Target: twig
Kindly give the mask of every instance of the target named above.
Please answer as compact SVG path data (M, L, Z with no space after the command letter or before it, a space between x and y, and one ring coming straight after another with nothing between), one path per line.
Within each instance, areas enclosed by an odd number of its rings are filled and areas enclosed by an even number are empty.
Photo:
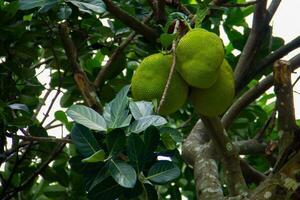
M23 182L19 187L15 188L4 197L3 200L8 200L10 199L20 191L22 190L36 178L48 165L55 157L59 155L59 154L63 149L65 145L65 143L60 143L62 144L58 144L47 160L43 163L40 166L35 172L24 181Z
M55 124L57 125L54 125L50 126L52 125L48 126L48 125L44 127L46 130L52 129L57 127L61 127L64 125L62 124Z
M69 36L69 29L66 23L64 23L59 25L59 31L68 60L72 68L74 76L74 79L83 97L83 98L88 105L90 107L101 113L103 112L103 108L95 90L94 86L90 82L87 76L82 68L78 62L78 59L77 50L72 40Z
M55 57L51 56L47 58L46 58L42 61L33 65L28 68L33 69L34 69L41 66L41 65L46 64L54 58Z
M150 41L155 42L159 35L155 30L144 24L135 18L133 17L117 6L110 0L103 0L103 1L106 5L107 10L112 14L118 19L126 25L131 28L138 33L142 34L146 39Z
M56 142L63 143L72 143L72 140L64 138L47 137L41 137L29 136L15 135L9 134L5 134L9 137L15 137L26 141L30 141L45 142L54 142L58 143Z
M153 11L154 15L154 17L157 23L162 24L166 21L165 8L165 2L166 4L165 0L147 0L151 7Z
M269 131L271 126L271 130L274 128L276 116L276 110L274 110L271 114L267 120L264 124L262 128L258 131L255 137L256 140L260 142L263 140L263 135L264 137L265 133L269 128Z
M123 51L134 38L136 36L136 32L134 30L128 37L127 39L122 42L119 46L113 53L110 57L106 64L103 66L97 75L96 80L95 78L94 84L96 88L101 88L105 80L107 75L111 69L113 65L112 64L120 55ZM144 19L142 23L146 23L147 22L151 19L152 14L150 14Z
M32 116L32 120L33 118L34 120L39 113L42 107L45 103L50 94L52 90L50 89L48 89L44 96L42 100L39 104L35 112Z
M167 95L169 88L171 84L172 78L175 70L176 62L176 51L177 39L174 39L172 45L172 56L173 58L172 63L169 74L162 96L160 101L159 104L157 111L158 113L160 112L163 105L164 105L165 99ZM178 30L179 26L179 20L176 20L176 22L174 28L173 34L176 34Z
M51 110L53 106L61 91L60 88L60 86L59 86L54 97L52 99L45 114L44 115L44 116L41 122L39 123L42 125L43 125L45 121L48 117Z
M247 192L247 186L240 167L240 162L238 152L235 146L231 142L227 135L225 130L221 122L217 117L213 117L201 116L201 119L208 130L210 134L210 137L218 154L221 156L221 161L224 167L225 172L227 176L226 175L226 180L228 187L229 193L234 196L248 193Z

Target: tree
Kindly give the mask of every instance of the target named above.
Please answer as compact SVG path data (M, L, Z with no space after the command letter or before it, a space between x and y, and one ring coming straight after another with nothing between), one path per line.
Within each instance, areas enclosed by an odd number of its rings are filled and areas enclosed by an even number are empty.
M187 0L179 1L162 0L152 1L132 0L128 1L94 0L45 0L41 1L33 0L6 1L0 0L0 135L0 195L2 199L184 199L299 199L300 140L298 122L294 116L292 72L300 65L300 54L288 61L279 60L284 56L300 46L300 36L285 44L282 38L273 37L270 22L281 0L272 0L267 7L267 0L254 1L234 0ZM134 101L130 96L130 84L131 78L140 61L145 57L163 50L175 56L176 42L191 27L202 27L219 35L222 27L230 42L225 47L225 56L235 71L236 99L225 114L219 117L198 116L188 102L177 112L165 118L154 112L161 102ZM61 93L60 105L68 111L58 110L49 124L45 123L54 102ZM50 69L51 82L47 85L42 85L37 78L39 68ZM58 125L65 127L70 133L63 138L49 136L48 131ZM36 118L42 106L49 106L42 120ZM253 23L249 26L244 18L253 13ZM49 105L44 105L51 92L56 94ZM274 85L274 94L265 92ZM241 51L239 55L232 54L234 50ZM238 31L235 27L240 27L243 31ZM172 65L176 65L175 58Z

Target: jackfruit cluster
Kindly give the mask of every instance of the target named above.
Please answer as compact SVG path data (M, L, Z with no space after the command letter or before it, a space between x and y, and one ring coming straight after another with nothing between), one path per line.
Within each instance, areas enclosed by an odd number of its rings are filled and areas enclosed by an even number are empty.
M221 39L215 34L204 29L198 28L190 31L184 36L180 40L176 49L176 68L164 103L159 114L168 115L178 110L186 101L189 98L195 109L198 113L207 116L216 116L225 112L232 102L234 95L234 79L232 70L229 64L224 58L224 51ZM166 84L172 63L172 56L159 53L147 57L143 60L133 76L131 89L133 98L137 100L146 100L150 101L154 99L160 101Z

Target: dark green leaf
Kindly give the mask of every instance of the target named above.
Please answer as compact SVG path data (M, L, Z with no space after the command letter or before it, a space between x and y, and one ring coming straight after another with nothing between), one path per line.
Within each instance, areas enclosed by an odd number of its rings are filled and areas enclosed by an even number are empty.
M110 152L110 156L114 156L119 154L124 149L126 142L126 138L124 130L120 129L114 129L114 130L108 133L105 140L107 145L107 147Z
M100 14L104 13L106 10L105 4L104 4L102 0L83 0L79 1L75 0L66 0L66 2L69 2L76 6L80 11L85 12L91 14L94 12Z
M71 132L71 137L79 153L83 155L84 157L88 157L92 155L97 152L100 148L100 147L95 137L88 128L85 127L79 124L75 124Z
M19 0L19 9L22 10L28 10L30 9L39 7L41 9L39 10L47 11L53 7L54 5L58 3L58 0L27 0Z
M164 33L160 35L160 41L162 45L164 48L168 48L172 43L175 38L176 40L176 34L172 34Z
M169 161L158 161L151 167L148 173L147 179L148 179L154 183L160 184L164 184L175 179L180 175L180 171L178 167L173 163Z
M136 172L132 166L124 162L120 161L114 161L113 158L110 162L109 167L110 172L115 181L120 185L126 188L132 188L135 186L137 178Z
M145 146L144 143L139 136L135 134L131 134L128 139L127 150L129 160L131 165L134 166L137 171L138 172L142 171L144 156L144 150Z
M122 193L124 189L123 188L119 186L119 184L115 182L112 178L108 177L100 184L99 184L90 191L89 190L88 196L89 200L97 200L101 199L106 200L116 200Z

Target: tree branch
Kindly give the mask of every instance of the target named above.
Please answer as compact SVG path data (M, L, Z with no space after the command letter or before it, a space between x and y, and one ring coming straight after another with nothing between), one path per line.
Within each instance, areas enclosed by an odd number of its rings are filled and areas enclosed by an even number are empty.
M10 134L6 134L7 137L12 137L10 138L15 137L26 141L30 141L45 142L52 142L59 143L57 142L62 143L72 143L72 140L65 138L46 137L40 137L30 136L14 135Z
M273 85L273 74L270 74L256 85L256 86L253 87L237 100L233 103L233 104L227 111L222 118L222 122L225 128L227 129L236 117L241 111L241 110L247 106L260 96L266 91ZM299 54L295 56L289 61L291 69L294 70L300 67L300 54Z
M62 42L69 62L73 70L74 78L75 81L83 97L83 98L88 105L90 107L101 113L102 113L103 109L100 101L98 97L97 96L95 89L88 79L84 71L78 62L78 59L77 50L72 40L69 36L69 29L66 23L64 23L59 25L59 31Z
M251 65L254 59L256 53L260 46L259 44L264 35L263 33L265 29L267 24L265 23L266 15L266 5L267 1L265 0L261 0L256 4L253 19L252 29L251 30L249 36L245 45L243 49L240 57L237 64L234 72L236 83L236 91L240 91L241 87L240 85L243 80L245 75L249 72Z
M106 5L107 10L112 14L118 19L126 25L131 28L138 33L142 34L146 39L150 41L155 42L159 35L155 30L144 24L135 18L131 16L123 10L117 6L110 0L103 0L103 1Z
M240 166L240 162L238 152L235 146L231 142L227 136L224 128L221 122L217 117L213 117L201 116L201 120L202 120L206 128L209 130L211 139L217 152L221 157L221 161L223 165L225 170L228 188L230 195L234 195L233 196L247 193L247 186L242 173Z
M165 8L165 0L147 0L151 7L153 11L154 15L154 17L157 23L162 24L166 21Z
M112 67L113 67L112 63L117 59L118 59L124 50L130 43L134 38L136 36L136 32L134 31L126 38L128 39L124 40L112 54L107 62L101 69L97 75L95 80L94 83L95 87L97 88L101 88L103 85L109 72L109 71L113 70ZM150 14L143 20L143 24L147 22L151 19L152 14Z

